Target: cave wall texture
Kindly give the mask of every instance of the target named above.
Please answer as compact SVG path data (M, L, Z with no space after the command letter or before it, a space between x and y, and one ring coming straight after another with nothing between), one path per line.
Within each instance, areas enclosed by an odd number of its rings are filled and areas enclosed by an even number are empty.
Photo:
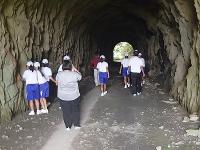
M110 60L112 57L112 49L119 41L126 41L131 43L136 48L142 51L146 60L150 66L149 76L160 76L163 82L163 86L168 89L171 95L175 98L191 113L199 112L200 100L199 84L200 76L199 70L200 56L200 11L200 0L104 0L24 0L0 0L0 98L0 120L10 120L15 113L24 111L27 107L24 98L24 84L17 78L24 72L26 62L31 59L38 60L45 58L49 58L51 68L55 71L61 62L64 54L69 53L75 66L80 66L82 71L86 76L89 69L88 62L97 49L104 53Z

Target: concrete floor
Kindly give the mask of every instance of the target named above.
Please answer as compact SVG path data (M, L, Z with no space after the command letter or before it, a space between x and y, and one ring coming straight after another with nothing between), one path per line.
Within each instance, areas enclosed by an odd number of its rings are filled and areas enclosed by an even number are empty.
M71 131L65 131L63 122L60 124L52 135L43 147L42 150L56 150L54 149L63 150L154 150L158 149L167 150L196 150L200 149L199 142L200 142L199 138L187 136L185 130L192 128L197 128L199 123L195 123L191 122L187 123L182 123L182 118L188 114L167 94L157 87L158 84L154 84L147 82L144 86L142 95L134 97L130 94L130 89L124 89L121 80L116 78L112 80L109 86L108 94L104 97L100 97L100 92L98 88L95 88L85 95L82 104L82 128L79 130L72 129Z

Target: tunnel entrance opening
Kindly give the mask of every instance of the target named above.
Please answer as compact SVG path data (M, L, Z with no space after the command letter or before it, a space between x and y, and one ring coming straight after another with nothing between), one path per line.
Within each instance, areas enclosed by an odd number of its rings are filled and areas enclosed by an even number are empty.
M120 61L124 58L125 54L128 54L130 57L133 53L133 49L134 50L132 45L127 42L118 42L120 43L116 44L113 50L113 61L116 62L122 62Z

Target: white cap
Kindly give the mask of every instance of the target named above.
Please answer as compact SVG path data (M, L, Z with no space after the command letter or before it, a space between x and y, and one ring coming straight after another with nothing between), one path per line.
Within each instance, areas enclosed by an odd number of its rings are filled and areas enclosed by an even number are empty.
M48 62L48 60L47 59L43 59L42 62L43 64L47 64Z
M100 58L105 59L105 56L103 55L101 55Z
M40 63L39 62L35 62L34 65L34 67L40 67Z
M32 61L28 61L26 65L29 66L33 65L33 62Z
M70 60L70 58L67 54L66 56L64 56L63 60Z
M138 56L142 56L141 52L140 54L139 52Z

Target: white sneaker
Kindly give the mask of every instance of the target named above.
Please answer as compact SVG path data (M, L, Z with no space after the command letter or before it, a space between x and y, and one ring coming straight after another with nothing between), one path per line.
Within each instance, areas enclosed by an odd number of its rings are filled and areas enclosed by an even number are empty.
M78 130L82 127L78 126L75 126L74 129L76 130Z
M127 83L127 87L130 87L130 85L131 84Z
M136 94L133 94L133 96L136 96Z
M41 114L41 110L37 110L36 113L37 115Z
M104 93L102 91L101 96L104 96Z
M105 96L107 93L107 91L105 91L104 94Z
M34 111L30 111L28 115L35 115L35 112Z
M44 113L48 114L48 109L42 109L41 112L42 115L43 113L46 114Z
M71 130L71 129L69 127L64 130L69 131Z
M127 85L125 85L124 88L127 88Z
M138 92L137 95L141 95L141 92Z

